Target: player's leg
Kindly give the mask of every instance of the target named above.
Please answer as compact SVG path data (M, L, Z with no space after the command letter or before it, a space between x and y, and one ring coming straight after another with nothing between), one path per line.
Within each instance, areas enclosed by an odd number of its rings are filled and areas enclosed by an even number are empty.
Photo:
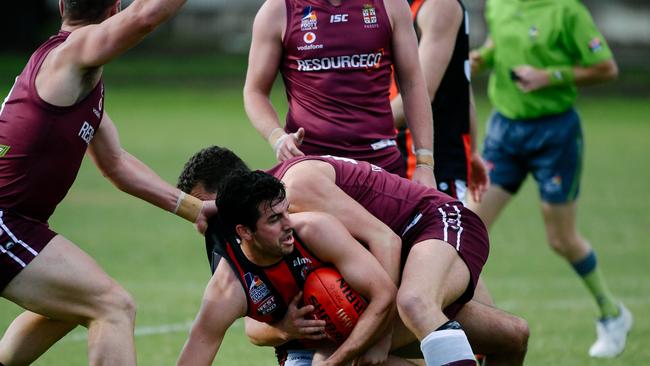
M526 354L529 333L529 329L526 321L520 318L493 307L474 301L466 303L455 318L462 324L469 340L475 352L485 355L484 365L509 365L522 365Z
M597 264L596 254L590 244L578 231L576 227L576 200L574 202L562 205L553 205L543 202L542 209L549 243L554 250L568 261L588 289L598 305L600 313L600 318L597 323L597 329L598 339L591 347L589 352L592 357L613 357L621 353L625 346L627 334L632 327L632 317L628 310L612 295Z
M514 195L503 188L497 185L491 184L487 191L484 195L481 202L477 203L470 200L467 207L477 214L488 228L490 228L512 197Z
M458 365L475 365L474 355L465 334L456 322L451 323L442 310L462 296L467 289L470 282L470 273L467 266L452 246L440 240L425 240L414 245L410 251L403 271L402 280L397 297L397 305L400 316L406 325L420 341L422 352L428 365L439 365L443 364Z
M98 266L94 260L65 238L59 235L54 237L35 259L12 280L3 291L1 295L26 309L50 318L83 325L88 327L88 356L91 365L135 365L136 361L133 334L135 315L135 305L130 295Z
M8 364L25 365L31 364L55 343L77 326L77 324L69 322L51 319L29 311L25 311L14 320L9 327L0 341L0 359Z
M598 304L601 314L601 320L597 324L598 340L589 351L591 355L597 357L612 357L622 352L632 321L631 316L627 310L617 302L608 289L597 265L596 256L589 242L578 232L576 223L577 207L577 198L579 193L583 155L583 140L579 116L572 110L563 114L547 118L538 125L539 130L530 141L541 148L529 160L533 175L537 181L542 202L542 209L548 241L551 247L571 264Z

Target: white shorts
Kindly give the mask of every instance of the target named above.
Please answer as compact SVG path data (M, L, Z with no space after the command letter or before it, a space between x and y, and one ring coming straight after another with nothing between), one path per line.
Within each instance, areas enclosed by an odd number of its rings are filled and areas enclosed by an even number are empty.
M311 366L315 351L313 350L287 350L287 357L284 366Z

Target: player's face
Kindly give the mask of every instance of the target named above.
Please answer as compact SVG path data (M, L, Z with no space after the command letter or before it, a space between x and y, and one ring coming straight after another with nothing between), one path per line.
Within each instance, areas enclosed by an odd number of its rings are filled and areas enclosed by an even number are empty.
M256 224L256 230L253 234L256 243L259 250L269 257L278 258L290 254L293 250L294 242L293 231L291 227L291 221L288 210L289 204L286 199L272 206L267 203L262 204L259 208L261 215Z

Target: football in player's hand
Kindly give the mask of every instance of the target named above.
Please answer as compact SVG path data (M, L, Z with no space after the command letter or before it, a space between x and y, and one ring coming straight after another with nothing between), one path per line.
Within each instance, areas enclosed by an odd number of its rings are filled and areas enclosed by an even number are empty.
M326 321L325 332L328 338L338 344L342 343L350 334L367 305L366 300L347 284L341 275L336 269L329 267L322 267L313 271L307 276L304 287L303 294L305 304L310 304L314 306L313 316L317 319Z

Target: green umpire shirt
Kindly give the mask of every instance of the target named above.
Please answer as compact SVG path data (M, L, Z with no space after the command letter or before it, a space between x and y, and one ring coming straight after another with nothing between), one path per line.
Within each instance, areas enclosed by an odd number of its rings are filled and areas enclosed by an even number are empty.
M491 38L494 44L494 53L493 68L489 81L488 94L493 105L503 115L512 119L529 119L564 112L574 104L577 94L577 89L574 83L552 86L528 93L521 91L512 79L510 72L514 67L527 64L539 68L551 68L559 66L590 66L612 58L612 54L604 38L596 27L586 7L578 0L487 0L486 17Z

